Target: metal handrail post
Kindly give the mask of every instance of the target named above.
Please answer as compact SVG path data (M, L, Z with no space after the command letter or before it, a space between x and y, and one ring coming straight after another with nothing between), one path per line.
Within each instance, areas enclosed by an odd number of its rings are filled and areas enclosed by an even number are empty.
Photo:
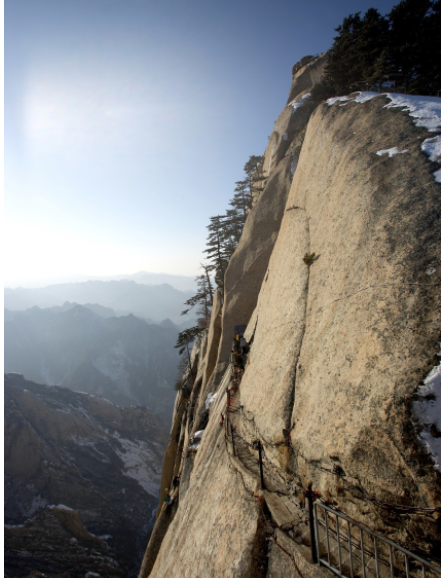
M363 540L363 531L361 527L360 529L360 542L361 546L362 562L363 574L363 578L366 578L366 571L365 556Z
M336 516L336 527L337 541L338 555L339 569L341 575L342 573L342 567L341 548L340 542L339 523L339 518L340 517Z
M317 515L316 502L314 505L315 531L315 536L317 552L317 561L320 566L320 541L319 534L318 519Z
M331 564L330 551L329 535L328 522L328 514L326 510L324 510L325 523L326 531L327 552L328 556L328 562L329 566Z
M311 548L312 562L315 563L317 562L317 554L315 540L314 520L313 513L313 500L312 485L310 484L307 489L306 493L307 501L308 499L309 518L310 534Z
M392 546L389 543L389 556L390 570L390 574L391 578L394 578L393 558Z
M353 578L354 574L353 573L353 568L352 549L351 535L350 528L350 522L347 521L347 529L349 548L350 570L350 574L351 578Z
M379 578L379 565L378 554L376 538L374 535L374 542L375 560L376 574L377 578Z
M261 481L261 489L265 489L264 477L263 472L262 452L262 445L260 439L257 443L257 445L259 456L260 477Z

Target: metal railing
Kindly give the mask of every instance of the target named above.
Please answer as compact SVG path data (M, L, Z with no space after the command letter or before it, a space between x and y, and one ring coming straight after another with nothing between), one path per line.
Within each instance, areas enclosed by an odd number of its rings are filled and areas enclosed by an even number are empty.
M440 569L428 561L392 541L374 532L362 523L358 522L320 502L314 502L313 506L317 560L318 564L326 567L342 578L354 578L358 576L365 578L372 576L379 578L407 578L433 576L440 575Z

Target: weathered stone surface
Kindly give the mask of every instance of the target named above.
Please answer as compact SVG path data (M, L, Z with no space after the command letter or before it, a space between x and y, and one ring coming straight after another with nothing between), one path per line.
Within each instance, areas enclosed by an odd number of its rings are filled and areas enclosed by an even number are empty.
M176 513L178 504L177 501L172 504L161 501L159 511L156 522L151 535L149 544L145 552L140 571L140 577L149 576L151 572L166 533Z
M331 577L332 573L327 570L317 565L311 563L311 553L309 549L301 544L297 544L284 532L277 529L275 533L276 534L271 547L267 578L274 578L278 577L293 578L322 578Z
M194 432L201 428L206 419L206 414L205 401L209 393L213 391L215 380L211 380L217 361L220 342L222 329L222 325L221 321L222 317L223 299L221 290L217 289L214 294L210 325L208 332L208 339L207 354L201 358L202 364L202 378L200 384L198 375L195 386L199 388L199 394L193 427Z
M300 516L296 509L296 505L289 499L284 496L280 496L264 489L262 492L266 501L267 505L270 510L273 519L278 526L279 527L285 530L290 530L300 520Z
M64 529L69 532L78 540L92 546L103 544L103 540L92 534L86 529L81 520L77 511L64 507L56 506L51 508L51 512L61 523Z
M179 439L181 428L182 418L186 408L187 399L183 392L179 392L176 399L175 411L173 415L173 422L167 447L165 452L160 487L160 504L157 516L159 516L161 507L164 499L168 493L174 474L175 464L175 460L179 445Z

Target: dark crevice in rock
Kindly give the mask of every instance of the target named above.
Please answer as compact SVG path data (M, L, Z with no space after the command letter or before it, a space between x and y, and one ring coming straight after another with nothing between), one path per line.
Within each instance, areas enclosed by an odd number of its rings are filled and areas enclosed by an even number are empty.
M262 498L259 503L259 513L257 523L257 530L252 544L251 553L251 564L249 569L245 574L245 578L266 578L268 573L268 564L272 537L273 533L270 526L271 518L270 512L264 499Z

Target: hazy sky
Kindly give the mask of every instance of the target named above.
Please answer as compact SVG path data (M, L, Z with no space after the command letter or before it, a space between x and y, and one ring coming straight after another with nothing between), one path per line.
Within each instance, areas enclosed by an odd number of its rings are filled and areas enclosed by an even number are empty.
M331 45L335 27L350 13L376 7L385 15L397 2L378 0L224 0L5 0L5 225L6 245L5 282L7 286L26 285L79 274L95 276L146 271L196 275L205 245L209 217L225 211L237 180L243 178L243 166L251 154L262 155L274 122L286 101L291 81L291 67L304 55L322 53Z

